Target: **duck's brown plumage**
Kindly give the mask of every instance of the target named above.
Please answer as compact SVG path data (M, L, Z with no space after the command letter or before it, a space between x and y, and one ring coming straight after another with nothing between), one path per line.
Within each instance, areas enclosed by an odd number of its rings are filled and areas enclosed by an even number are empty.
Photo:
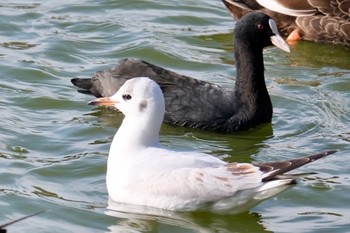
M244 15L253 11L261 11L268 15L276 21L280 31L283 35L287 36L293 31L298 31L302 39L317 42L325 42L343 45L346 46L350 46L350 0L344 0L268 0L222 0L234 18L239 19Z

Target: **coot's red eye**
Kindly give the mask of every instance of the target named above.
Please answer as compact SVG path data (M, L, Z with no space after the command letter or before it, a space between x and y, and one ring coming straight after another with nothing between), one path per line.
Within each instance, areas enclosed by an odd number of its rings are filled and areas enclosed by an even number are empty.
M261 24L258 24L257 26L259 30L263 30L264 28L265 27Z

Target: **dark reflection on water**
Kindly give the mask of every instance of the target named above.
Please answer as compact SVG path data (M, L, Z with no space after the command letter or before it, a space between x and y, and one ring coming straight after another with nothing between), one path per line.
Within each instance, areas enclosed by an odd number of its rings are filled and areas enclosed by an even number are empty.
M305 66L321 68L324 67L334 67L350 70L350 48L346 47L343 47L335 45L323 44L319 44L307 42L301 42L292 47L292 56L290 56L291 64L293 66L300 66L304 67ZM347 73L349 74L349 70Z

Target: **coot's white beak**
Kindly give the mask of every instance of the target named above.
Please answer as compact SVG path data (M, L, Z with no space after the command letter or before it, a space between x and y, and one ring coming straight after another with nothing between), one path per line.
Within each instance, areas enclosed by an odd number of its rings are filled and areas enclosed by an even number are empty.
M272 44L281 49L287 52L290 52L290 49L288 45L284 39L281 36L278 31L277 26L274 20L270 19L269 20L269 24L272 31L275 35L274 35L270 37Z

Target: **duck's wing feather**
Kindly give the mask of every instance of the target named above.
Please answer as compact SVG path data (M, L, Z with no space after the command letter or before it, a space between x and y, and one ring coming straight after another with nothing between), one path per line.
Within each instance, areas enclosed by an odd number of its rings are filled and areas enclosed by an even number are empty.
M272 18L276 20L279 29L282 35L287 36L296 29L301 35L304 40L319 42L329 42L349 46L350 44L350 0L263 0L222 0L225 5L229 10L231 14L234 18L239 19L244 15L252 11L261 11L268 15Z
M256 0L256 2L262 6L262 7L278 13L297 17L302 16L308 16L319 15L337 17L347 20L349 19L349 14L350 14L349 10L350 4L348 0L292 0L294 1L286 0Z
M240 0L222 0L224 4L229 10L230 14L236 19L240 19L243 16L255 10L261 10L262 8L262 6L258 4L255 0L244 1Z
M291 1L285 0L256 0L260 5L269 10L283 14L293 16L306 16L313 15L317 13L317 9L312 6L307 0L295 0Z
M350 2L347 0L307 0L308 3L317 10L318 14L322 13L321 14L326 16L337 17L341 18L345 20L349 20L350 18Z
M268 8L266 8L261 5L255 0L222 0L224 4L228 9L230 13L235 19L239 19L243 16L251 12L256 11L260 11L268 15L275 20L276 20L278 28L281 34L285 36L289 35L290 32L296 28L295 20L295 16L292 16L284 14L271 10Z
M325 42L330 41L334 43L339 44L350 45L350 20L336 19L329 16L323 16L315 15L317 16L305 17L298 17L296 20L297 25L301 28L304 33L303 38L307 40L319 42Z
M350 44L350 2L347 0L298 0L294 1L284 0L257 0L258 3L266 9L282 14L296 17L295 22L301 31L305 40L320 42L332 42L332 43L348 45Z

